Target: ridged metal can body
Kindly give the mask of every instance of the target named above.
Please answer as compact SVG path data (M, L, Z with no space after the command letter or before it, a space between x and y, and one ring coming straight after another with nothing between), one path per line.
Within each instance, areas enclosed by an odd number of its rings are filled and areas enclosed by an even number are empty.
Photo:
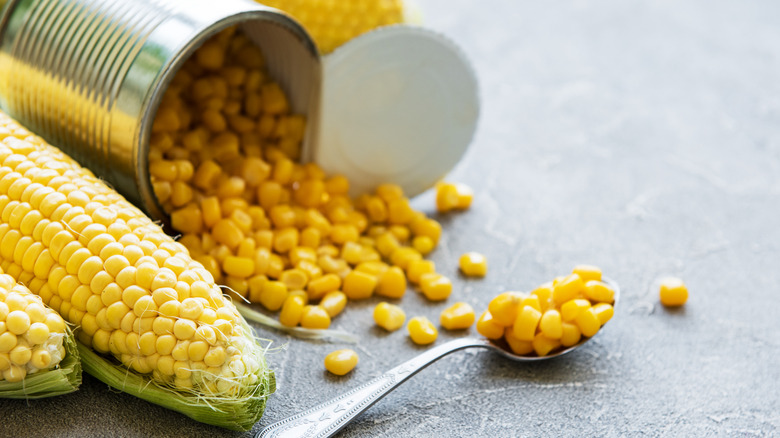
M152 123L163 94L174 75L191 54L211 36L232 25L238 25L264 53L267 67L288 94L293 110L305 115L309 108L317 108L320 91L321 63L316 47L305 31L294 21L277 11L246 0L8 0L0 25L0 105L7 113L90 169L154 218L166 222L167 217L154 197L149 176L147 159ZM307 129L316 131L316 123Z

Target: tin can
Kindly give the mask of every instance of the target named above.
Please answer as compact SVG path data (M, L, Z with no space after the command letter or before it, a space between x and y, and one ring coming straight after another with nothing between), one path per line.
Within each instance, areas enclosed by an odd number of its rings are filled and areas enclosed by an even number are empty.
M298 23L278 11L245 0L8 0L0 25L0 106L10 115L93 171L153 218L167 223L167 217L154 196L148 170L149 141L152 123L163 95L174 75L195 50L213 35L237 24L264 53L268 70L286 91L294 111L306 115L311 108L317 108L320 91L321 59L313 41ZM316 130L316 124L309 123L308 130Z

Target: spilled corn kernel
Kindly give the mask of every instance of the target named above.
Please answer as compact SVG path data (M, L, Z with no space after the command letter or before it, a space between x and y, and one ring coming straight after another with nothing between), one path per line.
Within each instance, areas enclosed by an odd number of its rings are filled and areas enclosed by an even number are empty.
M686 286L680 278L667 278L661 281L659 294L661 303L665 306L670 307L678 307L683 305L687 302L688 296L688 291Z
M459 260L459 266L462 273L467 276L476 277L484 277L487 273L487 260L485 256L479 253L473 252L469 252L462 255Z
M402 327L406 318L405 312L399 306L385 302L381 302L375 306L373 313L373 317L376 324L388 331L395 331Z
M452 210L465 210L469 208L473 199L473 192L471 188L463 184L442 182L437 185L436 192L436 206L438 211L442 213Z
M413 317L407 325L407 328L409 335L413 342L419 345L425 345L433 343L436 339L438 335L438 332L430 320L424 317Z
M350 349L344 349L340 350L337 350L330 353L324 358L324 365L327 371L335 375L341 376L345 375L354 369L358 363L359 358L356 352Z
M474 323L475 317L474 309L468 303L458 302L453 305L443 310L440 316L440 325L447 330L451 330L468 329Z

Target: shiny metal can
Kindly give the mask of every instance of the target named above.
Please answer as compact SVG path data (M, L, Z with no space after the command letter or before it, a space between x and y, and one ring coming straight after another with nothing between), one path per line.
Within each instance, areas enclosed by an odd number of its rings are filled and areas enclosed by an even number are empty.
M174 75L191 54L211 36L228 27L238 25L264 53L267 67L287 93L293 110L304 115L318 105L322 70L321 59L314 43L300 25L280 12L246 0L7 0L0 24L0 107L31 130L63 150L110 184L153 218L167 223L167 217L155 198L149 176L147 160L152 123L163 95ZM313 123L308 126L307 136L318 127Z

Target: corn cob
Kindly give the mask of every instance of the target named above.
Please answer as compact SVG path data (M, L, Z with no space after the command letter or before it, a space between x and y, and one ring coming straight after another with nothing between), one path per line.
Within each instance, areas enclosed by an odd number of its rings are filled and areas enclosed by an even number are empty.
M259 2L286 12L299 21L314 39L322 53L330 53L338 47L353 38L378 27L410 21L407 4L402 0L258 0Z
M77 325L76 336L86 348L81 349L85 370L119 389L179 411L200 421L240 430L249 429L262 414L267 394L273 390L273 375L266 367L262 350L249 327L217 287L211 274L199 263L191 259L186 248L166 235L159 226L77 163L0 112L0 268L19 281L72 324Z
M41 398L68 393L77 390L81 382L81 368L75 341L72 333L60 315L44 305L40 297L31 293L27 287L18 283L10 276L0 272L0 398Z

